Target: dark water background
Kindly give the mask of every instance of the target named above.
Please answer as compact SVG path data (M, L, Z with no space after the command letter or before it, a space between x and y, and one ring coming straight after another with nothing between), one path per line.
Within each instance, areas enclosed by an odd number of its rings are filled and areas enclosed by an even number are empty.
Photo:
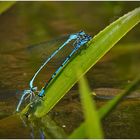
M38 67L40 63L36 63L40 60L33 61L30 56L26 53L25 48L30 45L39 42L52 39L64 34L77 32L83 30L92 36L96 35L100 31L116 19L135 8L140 6L140 2L27 2L17 2L14 6L0 16L0 118L2 119L12 114L15 110L16 105L18 101L18 98L16 94L18 90L22 90L28 88L29 81ZM139 62L140 58L140 25L138 25L133 29L112 49L86 74L90 85L91 89L102 89L104 95L108 94L105 89L115 89L112 91L123 89L139 74L140 64ZM123 101L113 113L104 120L103 125L106 138L140 138L140 102L138 98ZM72 91L52 110L51 115L57 123L61 126L65 125L65 131L69 133L75 128L76 128L83 119L81 108L78 97L73 96ZM54 68L52 66L45 75L47 80L50 76L50 71ZM97 102L97 106L103 105L106 101L101 100ZM77 86L74 86L72 90L76 92ZM27 135L25 134L18 136L18 134L14 136L23 137ZM40 79L37 85L41 85ZM44 72L40 77L44 77Z

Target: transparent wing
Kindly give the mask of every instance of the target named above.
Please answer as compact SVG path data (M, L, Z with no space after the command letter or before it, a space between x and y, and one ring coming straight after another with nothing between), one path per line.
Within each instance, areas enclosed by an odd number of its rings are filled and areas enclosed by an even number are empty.
M32 73L33 73L32 75L36 74L35 73L46 60L49 59L49 58L53 52L61 46L65 42L66 42L69 36L70 35L66 35L58 38L57 39L46 42L44 42L34 45L32 45L26 48L25 51L28 56L28 66L33 70ZM44 83L46 81L48 81L51 76L55 71L62 63L70 53L73 49L73 42L75 41L72 41L69 43L53 57L47 64L39 74L41 76L37 76L38 82L40 81L41 82L37 84Z
M28 60L29 59L28 63L31 64L28 66L32 67L33 65L34 69L36 66L36 68L39 67L40 63L41 64L50 57L51 54L57 49L66 41L69 36L70 35L64 35L66 36L62 36L49 41L45 41L34 45L29 46L24 50L26 55L27 55ZM54 59L53 63L54 62L54 60L56 65L58 61L58 63L60 62L59 60L61 59L63 59L64 55L64 52L68 52L66 51L68 50L64 48L64 50L62 50L63 53L61 53L58 55L57 55L52 59ZM58 57L60 59L58 60Z
M34 61L34 59L36 59L40 62L44 62L44 60L45 60L58 48L66 41L69 36L70 35L64 35L66 36L62 36L49 41L45 41L34 45L28 46L26 49L27 53L29 56L30 59ZM58 56L61 57L63 56Z

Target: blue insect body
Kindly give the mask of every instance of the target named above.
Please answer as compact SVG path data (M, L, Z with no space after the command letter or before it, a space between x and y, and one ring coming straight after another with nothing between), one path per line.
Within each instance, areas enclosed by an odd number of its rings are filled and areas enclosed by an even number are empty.
M74 42L75 47L71 53L69 55L64 61L61 66L57 69L55 73L54 73L49 81L50 82L47 82L43 89L42 89L38 95L38 96L42 97L44 94L44 92L48 85L51 81L51 79L52 81L55 77L67 63L76 51L83 45L88 42L91 38L91 37L85 34L81 34L85 36L82 38L78 38L77 36L77 39L75 43Z
M91 38L92 37L86 34L84 33L86 32L80 31L80 32L73 34L69 35L68 39L57 49L53 52L50 56L40 67L36 72L32 78L29 84L30 89L28 90L24 90L23 94L18 104L16 111L19 111L19 109L26 95L27 97L25 98L29 98L29 96L31 101L32 99L32 97L35 96L35 93L38 93L38 96L41 97L44 95L44 92L48 85L57 75L69 61L70 59L77 50L82 46L88 42ZM73 39L74 41L73 45L74 47L74 48L70 54L68 55L61 65L55 72L51 77L50 79L45 85L40 92L38 90L37 92L37 87L33 87L35 86L33 84L35 79L40 72L49 61L63 48L72 41Z

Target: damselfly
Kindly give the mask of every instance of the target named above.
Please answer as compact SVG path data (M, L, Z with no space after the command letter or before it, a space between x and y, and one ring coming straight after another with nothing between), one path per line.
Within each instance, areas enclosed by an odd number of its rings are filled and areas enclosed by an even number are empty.
M31 101L33 97L37 94L37 96L42 97L43 97L45 93L45 89L47 88L49 84L58 74L70 60L70 59L77 51L82 46L88 42L91 38L92 37L88 35L84 33L86 32L80 31L80 32L73 34L68 35L66 41L61 45L56 47L58 48L48 57L47 58L44 62L36 72L33 76L29 83L29 88L28 90L24 90L23 95L22 95L17 107L16 111L19 111L19 109L21 105L24 100L25 99L30 98L30 102ZM38 91L38 90L37 86L34 86L34 82L40 72L45 66L45 65L49 63L54 56L56 56L57 53L62 52L62 51L64 47L67 47L67 49L71 49L69 48L72 47L71 52L70 50L68 54L65 58L62 62L62 63L58 68L53 74L50 79L46 82L44 87L43 87L41 91ZM41 43L35 46L32 46L28 48L30 51L34 48L38 48L38 53L40 49L44 49L46 45L45 41L44 43ZM43 46L44 47L39 48L41 47L39 46ZM43 52L45 53L45 51ZM45 56L47 55L43 55ZM49 52L49 49L48 50Z

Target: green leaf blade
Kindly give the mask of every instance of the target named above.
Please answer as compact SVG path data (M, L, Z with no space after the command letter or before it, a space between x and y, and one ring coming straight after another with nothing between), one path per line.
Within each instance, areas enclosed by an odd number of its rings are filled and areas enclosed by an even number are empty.
M131 92L131 91L135 90L135 89L140 83L140 74L127 88L124 92L120 93L118 93L118 94L115 98L108 102L102 107L99 109L98 113L101 120L105 118L119 103L120 102L122 101L123 97L124 97L130 94ZM83 138L85 135L85 122L83 123L76 129L75 129L69 137L70 138L77 138L77 137L77 134L81 134L82 135L78 135L79 136L81 137L79 138Z
M99 139L103 138L103 134L101 124L100 119L98 115L98 113L96 109L94 100L92 99L92 95L89 88L87 83L84 77L82 77L79 82L79 87L81 96L81 100L83 108L83 110L85 118L85 131L88 138L94 138Z
M83 123L70 134L68 138L73 139L77 139L75 138L82 139L85 137L86 137L85 126L85 122Z
M1 2L0 3L0 14L1 14L7 10L14 4L15 4L16 1L9 1L5 2L7 1L3 1Z
M134 90L135 90L135 89L140 83L140 75L138 76L137 77L126 89L126 90L121 93L120 93L110 101L101 108L99 110L99 112L98 110L101 119L105 118L119 103L120 101L121 103L121 101L124 97L128 95Z

